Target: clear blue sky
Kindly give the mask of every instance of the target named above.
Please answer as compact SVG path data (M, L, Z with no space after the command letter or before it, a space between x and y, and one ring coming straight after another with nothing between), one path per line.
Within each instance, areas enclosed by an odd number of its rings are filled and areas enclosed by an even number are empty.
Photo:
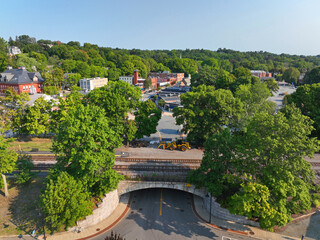
M0 0L1 6L0 36L8 40L10 36L14 37L25 34L40 39L59 40L63 42L74 41L94 43L100 46L109 47L147 49L190 49L201 48L213 50L220 48L225 48L243 51L266 51L276 53L285 53L307 55L320 55L320 0L156 0L34 0Z

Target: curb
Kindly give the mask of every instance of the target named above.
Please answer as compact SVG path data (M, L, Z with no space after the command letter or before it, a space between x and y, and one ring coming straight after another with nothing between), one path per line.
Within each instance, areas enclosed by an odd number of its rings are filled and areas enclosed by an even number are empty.
M194 198L192 194L191 193L192 197L192 209L195 215L204 222L213 227L217 229L227 231L233 233L235 233L248 236L249 235L248 233L243 231L235 230L229 228L218 226L214 224L209 223L209 222L201 217L196 210L194 202Z
M115 226L115 225L121 221L128 212L130 208L130 204L132 200L132 195L131 193L126 207L122 214L111 224L105 228L101 230L96 233L86 237L80 238L75 239L77 240L86 240L99 235L109 230Z

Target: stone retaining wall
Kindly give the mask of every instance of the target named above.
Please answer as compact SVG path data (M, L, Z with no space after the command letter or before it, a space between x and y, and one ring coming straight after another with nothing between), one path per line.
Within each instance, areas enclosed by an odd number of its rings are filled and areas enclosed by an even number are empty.
M84 228L94 225L100 222L110 216L117 206L119 202L119 198L117 189L107 194L105 196L102 200L103 201L98 204L98 208L97 208L93 210L93 214L88 216L83 220L77 222L77 227ZM71 231L75 229L70 229L70 231Z
M209 213L210 209L210 196L206 197L206 189L197 189L193 186L185 183L177 182L150 182L128 181L121 181L118 186L118 189L106 194L102 201L98 204L98 208L93 210L93 214L88 216L83 220L77 222L77 226L68 230L73 231L78 228L86 228L96 224L107 218L115 209L119 203L119 196L120 196L126 193L138 190L152 188L167 188L179 190L192 193L193 194L203 198L204 200L204 206ZM221 207L219 203L218 204L212 196L212 216L217 217L224 220L231 221L244 224L258 227L260 225L257 223L249 220L245 217L231 214L228 210Z
M245 217L244 216L231 214L227 209L221 207L219 203L216 202L214 197L212 197L212 201L211 212L212 216L225 220L252 226L257 227L259 227L259 224L260 223L249 220ZM204 206L209 213L210 209L210 196L202 198L204 199Z

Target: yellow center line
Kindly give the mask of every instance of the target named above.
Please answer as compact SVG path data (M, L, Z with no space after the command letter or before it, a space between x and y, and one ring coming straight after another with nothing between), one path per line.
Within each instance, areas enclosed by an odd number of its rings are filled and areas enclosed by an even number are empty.
M162 216L162 207L163 195L163 191L162 193L163 189L161 189L160 202L160 216Z

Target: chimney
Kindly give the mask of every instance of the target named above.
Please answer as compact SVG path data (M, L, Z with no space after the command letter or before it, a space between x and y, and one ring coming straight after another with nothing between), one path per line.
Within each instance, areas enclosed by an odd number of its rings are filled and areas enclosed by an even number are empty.
M135 68L133 75L133 85L136 85L138 83L139 73L137 72L140 72L136 69Z

